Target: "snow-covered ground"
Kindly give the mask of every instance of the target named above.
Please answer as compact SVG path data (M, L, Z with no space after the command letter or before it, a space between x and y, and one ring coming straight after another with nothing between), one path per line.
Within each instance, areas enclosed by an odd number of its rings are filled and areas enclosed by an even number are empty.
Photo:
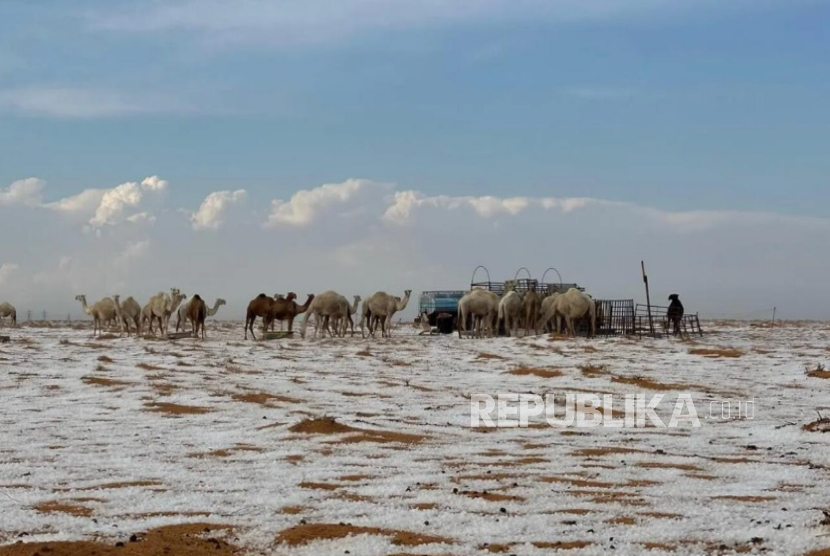
M808 376L804 368L830 364L830 324L788 323L775 329L741 322L704 323L707 335L691 341L613 338L567 340L547 337L460 340L456 335L425 337L408 327L397 328L392 339L242 341L242 323L208 322L208 340L157 341L129 338L92 339L91 328L0 328L13 342L0 344L0 542L113 537L190 520L235 525L237 543L254 553L308 555L351 553L366 556L394 554L468 555L498 552L531 556L568 548L567 554L714 553L748 552L797 555L830 545L822 509L830 509L830 436L801 429L830 411L826 373ZM504 392L546 394L591 393L692 395L702 426L671 428L554 428L536 419L529 428L471 429L471 395ZM738 401L753 400L752 414L735 415ZM662 402L656 412L668 422L674 403ZM732 401L732 418L724 418L720 401Z

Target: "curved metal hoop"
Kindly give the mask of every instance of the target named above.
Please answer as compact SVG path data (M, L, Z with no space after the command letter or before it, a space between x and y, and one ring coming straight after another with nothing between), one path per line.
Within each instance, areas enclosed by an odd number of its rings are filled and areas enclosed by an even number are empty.
M552 270L556 273L559 278L559 283L561 287L563 285L563 281L561 275L557 269L553 267L550 267L543 273L541 283L545 283L544 279L548 271Z
M514 280L518 280L518 275L521 270L525 270L527 274L529 280L532 280L531 274L529 270L525 267L520 267L516 272L514 276Z
M483 269L487 275L487 282L490 283L491 281L490 275L488 270L485 266L481 265L478 265L474 270L471 279L471 284L475 284L475 276L478 269Z

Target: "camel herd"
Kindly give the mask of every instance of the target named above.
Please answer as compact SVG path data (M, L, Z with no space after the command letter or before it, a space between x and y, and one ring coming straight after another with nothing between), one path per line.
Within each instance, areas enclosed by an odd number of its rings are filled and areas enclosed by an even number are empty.
M575 336L575 325L578 319L589 318L591 335L595 335L598 306L591 296L575 288L571 288L564 293L554 292L539 293L532 287L524 293L515 292L515 283L508 281L505 285L504 293L500 296L495 292L483 289L474 289L460 299L458 305L458 333L461 338L470 320L475 334L481 337L483 328L491 337L497 334L502 322L508 335L516 336L519 328L524 328L526 335L532 330L538 335L540 329L546 329L553 318L556 332L560 332L560 322L564 319L569 333Z
M323 337L327 331L330 337L344 337L350 329L352 337L355 333L353 316L358 312L358 306L362 299L360 295L355 295L351 304L344 296L333 290L329 290L319 294L309 294L305 303L301 305L296 303L296 293L290 292L284 296L277 294L271 297L261 293L248 304L245 323L245 340L250 330L253 339L256 339L253 327L258 316L263 322L263 331L273 327L275 321L287 321L288 332L292 332L294 319L300 314L304 314L301 330L301 337L305 338L309 317L313 314L315 321L314 338L320 332ZM381 328L382 337L390 337L393 314L405 310L411 295L411 290L406 290L402 298L380 291L374 293L363 301L360 323L361 334L364 338L367 326L369 335L373 337L378 324Z
M154 335L153 323L158 321L160 333L166 338L170 319L175 311L177 315L176 331L185 330L188 321L191 325L191 335L196 338L201 331L201 338L205 338L204 322L206 317L216 314L220 306L226 303L224 299L217 299L213 308L208 308L198 293L185 302L186 295L177 288L171 288L170 293L160 292L152 296L143 307L131 296L121 302L119 294L103 298L88 306L86 295L77 295L75 299L81 303L84 313L93 317L93 334L101 333L104 328L116 323L120 325L122 335L125 331L129 337L131 330L131 326L135 326L135 336L141 336L145 325L149 325L149 332Z
M563 319L570 334L575 335L576 321L588 319L591 335L595 335L599 307L590 295L575 288L562 292L538 293L534 287L522 293L515 290L515 283L507 281L503 295L484 289L473 289L458 301L458 332L460 338L471 323L474 335L497 335L501 324L509 336L516 336L520 327L527 334L547 330L552 318L558 333ZM383 337L391 337L392 317L407 307L412 291L406 289L402 298L383 291L377 291L364 300L356 294L351 303L345 297L332 289L319 294L309 294L303 305L296 303L297 295L293 292L271 296L260 294L248 303L243 336L247 339L249 330L255 341L254 325L257 318L262 318L262 331L273 330L276 321L287 323L289 333L293 332L294 319L304 313L300 334L305 339L310 316L314 316L315 326L314 336L345 337L348 332L355 335L355 318L361 300L360 317L361 337L373 336L379 326ZM122 334L141 336L145 327L155 336L153 324L157 322L160 333L167 338L171 316L177 314L175 332L186 331L189 322L191 337L205 339L205 320L227 302L219 297L210 309L198 294L189 298L177 288L171 288L169 293L160 292L152 296L143 307L131 296L121 301L119 295L102 298L89 306L85 295L76 296L86 314L93 318L93 334L99 334L107 327L118 324ZM0 317L10 317L12 324L16 324L16 309L8 303L0 303Z

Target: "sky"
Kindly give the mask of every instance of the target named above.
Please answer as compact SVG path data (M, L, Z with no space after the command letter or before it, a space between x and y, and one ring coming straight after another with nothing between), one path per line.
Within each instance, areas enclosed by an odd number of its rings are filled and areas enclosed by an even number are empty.
M599 298L644 298L639 262L645 259L655 303L677 292L688 309L703 316L767 318L775 306L779 317L829 319L827 241L830 237L830 156L830 40L826 34L829 0L281 0L107 0L67 0L59 3L1 0L0 13L0 300L36 313L81 315L75 295L96 299L117 293L140 301L171 287L229 301L217 316L242 319L246 302L261 292L309 294L333 289L347 296L413 290L412 315L421 290L468 288L475 266L485 265L495 281L513 277L522 266L538 279L551 266Z

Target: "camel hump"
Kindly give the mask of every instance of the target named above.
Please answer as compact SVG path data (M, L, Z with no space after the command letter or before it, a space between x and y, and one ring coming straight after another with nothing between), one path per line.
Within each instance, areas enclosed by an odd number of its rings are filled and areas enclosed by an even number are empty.
M194 300L201 300L201 297L197 294L196 293L193 297Z

